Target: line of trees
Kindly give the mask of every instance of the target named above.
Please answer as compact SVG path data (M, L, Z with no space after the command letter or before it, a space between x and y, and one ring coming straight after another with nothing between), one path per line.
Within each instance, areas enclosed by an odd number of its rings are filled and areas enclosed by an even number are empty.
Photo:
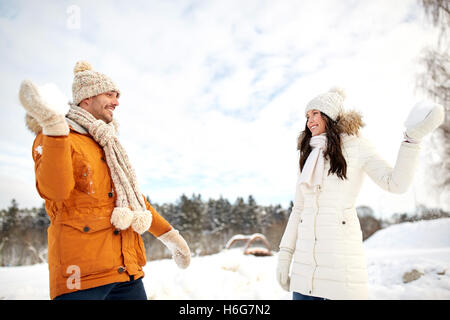
M17 201L13 199L10 206L6 209L0 210L0 266L21 265L26 265L38 263L42 263L47 261L47 228L50 223L44 204L38 208L26 209L28 208L20 209Z
M234 235L240 234L249 235L260 232L266 236L271 250L277 251L292 208L292 201L289 208L284 208L280 205L260 206L251 195L246 199L239 197L232 203L224 198L203 200L200 194L189 197L183 194L175 203L165 203L161 205L149 201L160 214L182 233L194 255L207 255L220 252ZM27 209L19 208L19 204L13 199L10 206L6 209L0 210L0 266L28 265L47 262L47 229L50 223L44 204L38 208ZM450 214L442 209L430 209L420 205L414 213L398 213L387 219L380 219L376 217L374 212L369 206L358 206L357 210L364 240L368 238L375 232L392 224L427 219L435 219L445 217L450 217ZM171 257L171 255L164 245L149 233L144 233L143 238L146 249L147 259L152 260Z
M263 233L271 245L271 250L276 250L288 219L291 208L283 208L279 205L272 206L259 206L251 195L246 199L238 197L234 203L224 198L203 200L200 194L189 197L183 194L175 203L165 203L161 205L151 202L155 209L176 228L181 232L188 243L192 252L197 255L204 255L216 253L223 249L227 241L235 234L244 234ZM50 223L44 204L40 208L25 209L19 208L17 201L13 199L9 207L0 211L0 266L25 265L45 262L47 258L47 229ZM170 252L154 237L148 233L143 233L143 239L146 247L147 259L152 260L170 257Z
M281 205L261 206L257 204L252 195L248 196L247 200L241 197L237 198L233 204L223 197L216 199L202 200L201 195L193 194L190 198L183 194L174 204L152 204L159 213L181 232L189 244L191 251L198 255L206 255L216 253L223 249L228 240L236 234L246 234L261 233L265 235L271 246L271 250L277 250L293 204L287 209L281 207ZM150 234L146 233L143 238L146 245L150 250L150 259L161 256L168 257L170 253L156 240Z

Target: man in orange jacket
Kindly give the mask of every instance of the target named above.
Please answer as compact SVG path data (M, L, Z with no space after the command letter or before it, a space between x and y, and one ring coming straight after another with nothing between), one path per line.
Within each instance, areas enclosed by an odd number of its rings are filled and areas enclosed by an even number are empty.
M96 71L86 62L78 62L74 68L73 99L67 115L58 114L42 99L35 85L29 80L23 80L19 94L20 101L27 112L27 126L37 134L33 146L37 191L44 200L51 222L48 232L48 258L51 299L147 299L142 280L144 273L142 267L146 264L145 248L140 234L148 230L169 248L177 265L184 269L190 264L190 251L184 239L147 201L139 190L135 174L127 156L116 135L117 126L113 118L114 110L119 104L120 91L109 77Z

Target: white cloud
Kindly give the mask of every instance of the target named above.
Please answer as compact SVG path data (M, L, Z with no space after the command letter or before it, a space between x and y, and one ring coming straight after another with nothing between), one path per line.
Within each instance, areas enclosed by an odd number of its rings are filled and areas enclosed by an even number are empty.
M435 32L424 24L423 16L415 1L381 1L374 1L142 1L132 3L97 1L77 1L58 4L43 2L42 7L26 1L20 2L14 18L0 16L0 25L7 36L1 43L6 49L0 56L8 65L1 75L13 79L0 88L8 107L0 109L0 115L8 113L8 118L2 118L2 143L8 144L9 125L3 119L13 119L20 136L10 142L31 147L30 137L21 123L24 113L19 107L16 94L21 78L30 77L38 83L56 83L62 94L70 98L73 66L78 59L86 59L98 70L109 75L121 87L122 95L115 115L120 124L120 136L135 166L143 190L156 202L173 201L183 193L201 193L204 198L222 195L233 201L235 197L253 194L259 203L280 203L286 207L293 196L297 162L296 137L304 127L303 106L317 94L337 84L344 86L348 94L347 104L364 112L367 127L364 132L386 159L393 164L402 138L402 124L410 107L418 97L413 95L414 75L418 67L416 59L422 47L435 40ZM375 206L386 194L368 182L361 193L360 202ZM81 8L80 30L69 30L66 26L66 7L73 4ZM389 198L390 207L378 209L386 212L407 207L411 196ZM28 18L38 16L38 21Z

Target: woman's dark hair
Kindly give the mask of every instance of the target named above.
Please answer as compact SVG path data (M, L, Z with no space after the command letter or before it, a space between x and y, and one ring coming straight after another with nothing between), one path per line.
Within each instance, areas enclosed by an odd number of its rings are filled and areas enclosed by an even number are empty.
M340 128L337 124L339 118L335 122L325 114L321 112L321 115L325 122L325 131L327 138L327 147L324 153L324 159L330 159L330 168L327 175L336 174L341 180L347 179L346 172L347 174L347 163L342 153L341 144L341 135ZM297 148L300 152L300 159L299 161L300 171L302 170L308 157L312 150L310 143L312 136L306 122L304 131L301 132L298 139L298 144Z

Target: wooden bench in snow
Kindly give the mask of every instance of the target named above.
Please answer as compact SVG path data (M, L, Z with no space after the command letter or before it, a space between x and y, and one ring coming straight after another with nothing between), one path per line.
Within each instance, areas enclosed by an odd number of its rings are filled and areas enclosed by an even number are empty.
M243 252L245 255L250 254L256 256L271 256L272 254L269 243L264 235L259 233L256 233L252 235L243 235L239 234L234 236L228 241L226 245L226 249L230 249L233 244L240 242L246 242L246 244ZM259 239L267 248L261 247L250 247L251 244Z

